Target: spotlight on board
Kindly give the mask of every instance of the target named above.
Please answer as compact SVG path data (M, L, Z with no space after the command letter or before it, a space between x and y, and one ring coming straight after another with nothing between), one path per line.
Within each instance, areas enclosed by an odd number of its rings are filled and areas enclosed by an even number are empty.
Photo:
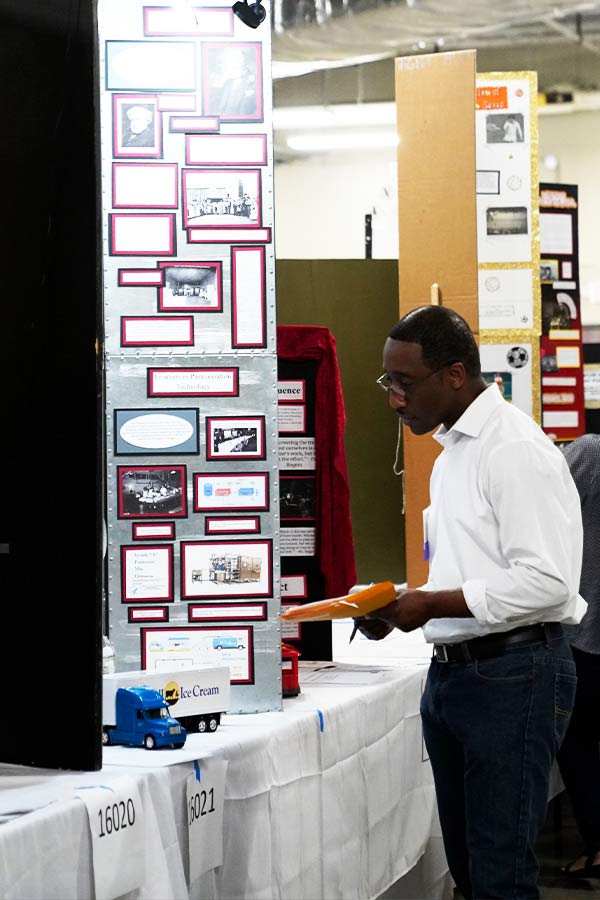
M262 5L260 1L248 4L248 0L240 0L232 5L232 9L235 15L246 25L252 28L257 28L264 20L266 16L266 10Z

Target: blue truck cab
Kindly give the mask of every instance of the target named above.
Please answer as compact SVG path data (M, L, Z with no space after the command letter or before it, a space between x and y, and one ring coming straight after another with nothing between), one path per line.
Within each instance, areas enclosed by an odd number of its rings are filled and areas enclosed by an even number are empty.
M124 744L132 746L142 746L148 749L169 746L180 748L185 744L187 734L185 728L169 714L169 704L156 689L143 687L118 688L115 697L115 713L116 725L103 729L103 743L108 744Z

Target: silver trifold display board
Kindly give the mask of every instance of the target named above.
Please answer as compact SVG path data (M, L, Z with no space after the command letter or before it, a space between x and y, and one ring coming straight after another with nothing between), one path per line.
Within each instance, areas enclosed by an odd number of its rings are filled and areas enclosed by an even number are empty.
M273 159L269 13L258 29L250 28L234 15L231 3L214 0L206 7L175 3L152 6L137 0L100 0L98 7L98 104L101 153L105 394L106 398L106 628L115 649L116 670L170 670L198 664L229 665L231 677L231 713L281 709L281 667L277 373L273 234Z

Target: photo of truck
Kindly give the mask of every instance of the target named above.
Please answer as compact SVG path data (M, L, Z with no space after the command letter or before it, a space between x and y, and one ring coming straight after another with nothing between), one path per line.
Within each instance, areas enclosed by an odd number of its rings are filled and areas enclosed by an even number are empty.
M149 750L157 748L168 747L180 748L184 746L187 734L181 723L170 715L169 704L157 690L144 686L119 687L113 694L109 689L103 702L111 712L106 716L112 723L103 727L103 745L120 744L143 747Z
M213 648L217 650L228 649L236 649L241 650L245 649L245 645L238 639L234 637L230 637L221 635L217 638L213 638L212 642Z

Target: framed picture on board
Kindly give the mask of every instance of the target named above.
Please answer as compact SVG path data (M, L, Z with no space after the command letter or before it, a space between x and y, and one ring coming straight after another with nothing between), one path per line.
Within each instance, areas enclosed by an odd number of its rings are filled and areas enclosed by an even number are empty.
M118 94L113 94L113 154L115 158L161 158L163 154L162 139L162 121L156 96L148 94Z
M260 43L203 43L202 51L203 114L207 116L216 115L226 122L263 121L262 70L262 49Z

